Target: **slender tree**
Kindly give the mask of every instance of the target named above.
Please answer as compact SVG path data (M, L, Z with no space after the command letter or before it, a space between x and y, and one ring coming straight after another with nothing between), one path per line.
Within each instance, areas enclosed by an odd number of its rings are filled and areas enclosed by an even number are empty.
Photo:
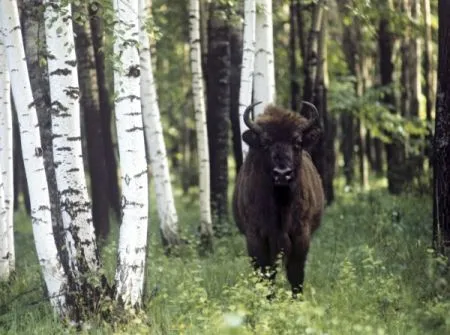
M52 305L59 314L65 314L67 310L65 294L68 282L60 262L53 234L50 206L50 202L42 154L42 150L37 117L29 79L19 20L19 15L16 0L5 0L0 2L0 20L6 29L5 44L7 48L7 54L8 66L11 78L12 90L17 111L20 128L22 149L30 194L33 231L38 258L41 266L46 286Z
M70 273L77 284L82 285L81 281L87 280L80 278L88 271L97 272L99 268L99 262L91 211L91 203L88 195L84 171L80 129L80 117L79 88L71 17L72 13L70 5L65 5L59 0L46 1L45 18L46 39L48 56L47 62L48 66L52 113L53 150L56 178L63 222L66 251L67 250Z
M262 114L265 106L270 103L274 103L276 98L275 81L275 73L273 35L272 8L272 0L256 0L256 4L257 8L255 26L255 39L256 37L255 50L254 79L253 85L255 101L260 101L264 103L255 106L254 110L255 116Z
M165 145L156 89L156 85L153 74L152 65L152 58L148 33L147 25L151 15L151 5L149 0L139 0L139 17L140 33L139 37L141 46L140 57L141 81L140 89L142 102L143 122L148 154L154 181L158 212L163 243L169 248L179 243L178 220L173 194Z
M239 110L240 130L241 136L247 128L243 119L243 113L247 106L252 103L252 95L254 75L256 39L256 0L245 0L244 4L243 53L239 98ZM243 141L241 141L242 153L243 157L245 157L248 151L248 145Z
M102 125L97 80L97 74L95 63L94 52L91 39L89 15L87 5L81 4L71 6L76 18L73 24L75 36L75 46L80 93L80 105L86 133L87 145L86 144L89 169L91 195L92 199L92 215L96 236L103 239L107 237L110 228L109 215L109 197L104 195L108 189L108 171L106 161L104 146L104 137L102 129Z
M23 39L27 64L29 72L31 87L37 112L40 130L46 176L47 177L50 199L58 199L58 192L55 173L55 168L52 143L53 141L50 101L50 96L48 78L48 72L46 66L42 61L46 54L43 6L42 2L37 3L33 0L23 0L20 7L21 11L21 20ZM52 223L54 227L56 235L56 242L59 250L62 250L64 244L63 237L64 234L63 229L62 218L59 201L51 201L51 205ZM22 190L26 190L25 183Z
M138 45L139 41L138 2L129 0L113 0L116 19L114 30L114 53L117 59L114 71L115 111L120 160L122 187L122 219L120 230L117 267L115 277L115 296L122 304L138 307L142 304L142 298L144 285L147 242L148 210L148 184L143 125L140 97L140 65Z
M203 81L203 74L201 56L200 21L200 9L199 0L190 0L189 5L189 31L190 57L192 77L192 86L195 114L195 118L197 137L197 144L199 167L200 208L200 233L204 250L212 250L212 239L213 235L211 214L210 201L210 173L207 129L205 103Z
M450 5L449 1L439 0L438 7L439 22L438 80L438 86L436 104L436 114L434 144L434 168L433 172L434 178L433 235L433 244L436 251L442 254L449 255L450 241L450 133L450 31Z
M0 264L3 260L7 262L7 274L15 270L15 253L13 223L13 216L14 208L13 203L14 199L13 152L13 139L12 116L11 100L10 77L7 63L5 43L3 42L6 32L0 24L0 175L1 173L0 181L3 185L3 202L0 200L0 213L3 205L3 217L5 230L4 234L0 234L0 236L3 246L3 253L0 252ZM2 219L0 219L0 224L2 224Z
M106 169L104 172L108 181L108 188L106 193L109 199L109 203L118 218L121 216L121 208L118 175L118 169L113 142L112 131L112 118L113 104L109 88L107 84L105 60L105 24L104 22L105 10L100 1L90 1L88 5L92 43L94 51L95 64L100 108L101 126L101 132L103 136L104 153L106 161Z
M211 208L213 220L213 226L217 236L220 236L226 231L228 222L228 171L229 135L230 121L229 117L230 109L230 71L231 67L230 30L230 9L228 3L211 3L210 8L208 35L208 50L207 71L208 75L207 90L207 121L210 167Z
M389 89L384 95L383 102L392 113L395 113L395 96L392 90L394 66L393 59L394 34L392 30L392 23L390 19L390 15L385 15L379 20L378 35L379 61L379 65L381 81L381 85ZM387 168L388 188L391 193L398 194L403 190L403 177L400 171L402 167L404 159L404 152L402 143L398 139L393 136L391 142L386 144ZM381 4L387 14L392 13L392 4L391 0L386 0Z

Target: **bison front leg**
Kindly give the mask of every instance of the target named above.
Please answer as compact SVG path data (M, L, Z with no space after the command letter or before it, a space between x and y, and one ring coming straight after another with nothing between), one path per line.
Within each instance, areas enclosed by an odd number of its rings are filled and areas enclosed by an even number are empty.
M305 273L305 265L309 248L309 238L306 236L301 236L293 238L292 243L292 248L290 253L287 258L286 263L286 267L287 277L292 289L293 297L296 298L298 294L303 292L303 285Z
M270 252L268 239L266 238L257 237L253 235L247 235L247 245L248 253L251 258L254 269L259 272L263 280L269 280L273 286L276 275L275 259L271 256ZM272 299L273 295L271 294L267 297Z

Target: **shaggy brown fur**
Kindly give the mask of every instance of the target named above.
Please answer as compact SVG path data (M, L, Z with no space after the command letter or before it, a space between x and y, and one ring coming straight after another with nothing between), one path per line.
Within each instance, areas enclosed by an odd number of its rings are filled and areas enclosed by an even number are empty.
M275 263L279 253L283 251L287 274L294 294L302 291L305 264L312 234L319 227L324 207L324 197L321 179L309 155L303 148L314 145L321 131L317 125L304 132L301 130L308 121L304 117L275 106L268 106L263 114L255 122L263 128L261 135L249 130L242 136L251 148L237 176L233 200L233 209L236 223L240 230L246 237L248 253L252 257L255 267L263 270L268 269L272 272L271 279L275 277ZM293 180L287 185L281 187L274 185L271 173L275 163L273 157L282 157L277 161L286 166L291 166L294 172ZM294 142L297 137L301 138L301 142Z

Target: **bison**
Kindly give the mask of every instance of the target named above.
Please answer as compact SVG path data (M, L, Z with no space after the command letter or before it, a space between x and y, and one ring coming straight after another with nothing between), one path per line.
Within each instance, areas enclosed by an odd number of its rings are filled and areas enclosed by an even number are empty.
M283 255L287 275L294 297L303 291L304 269L312 234L320 225L325 203L322 182L309 154L305 149L311 149L321 135L321 129L317 110L312 103L303 102L314 110L315 115L308 119L296 113L271 105L267 106L263 114L254 122L250 120L250 112L257 103L247 107L243 115L244 121L248 128L241 137L249 146L249 152L237 175L233 198L233 214L239 230L245 235L248 253L252 259L255 269L259 269L273 281L276 274L276 261L279 254Z

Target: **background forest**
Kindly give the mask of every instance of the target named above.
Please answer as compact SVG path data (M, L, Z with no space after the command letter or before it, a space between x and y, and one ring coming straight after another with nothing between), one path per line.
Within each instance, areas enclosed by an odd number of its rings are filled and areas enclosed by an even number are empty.
M130 1L54 1L0 0L0 93L0 168L0 258L0 333L176 334L450 334L448 252L450 244L449 165L450 122L449 85L450 5L438 0L257 0L151 0ZM242 139L242 111L253 99L275 104L307 116L301 100L316 104L324 135L310 153L323 181L327 204L321 228L314 236L307 262L304 297L293 301L282 270L275 283L275 299L265 299L270 289L251 268L244 240L235 227L230 203L235 179L247 151ZM254 45L249 47L245 28L253 9L256 18ZM38 157L33 168L46 172L31 179L26 171L31 156ZM29 79L29 96L17 89ZM34 108L38 126L26 118ZM21 72L20 59L25 59L28 73ZM10 80L12 91L11 114L8 108ZM23 46L24 57L7 49L19 50ZM79 87L68 73L77 73ZM255 59L249 69L249 54L253 52ZM11 118L11 132L7 131L8 114ZM11 157L7 157L7 143L11 144ZM123 76L124 63L130 71ZM40 132L31 137L32 128Z

